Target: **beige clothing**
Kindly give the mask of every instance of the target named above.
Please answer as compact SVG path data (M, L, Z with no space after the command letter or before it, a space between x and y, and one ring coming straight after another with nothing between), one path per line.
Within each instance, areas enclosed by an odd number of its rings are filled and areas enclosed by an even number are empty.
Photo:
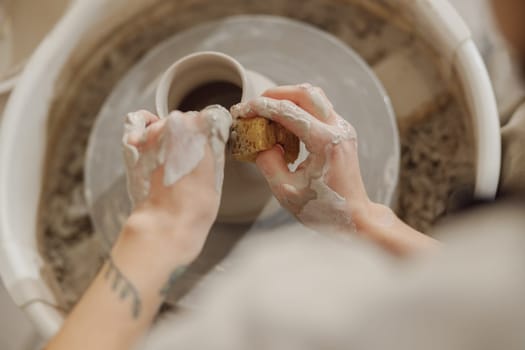
M433 256L408 260L395 260L365 242L303 233L285 233L271 237L264 235L247 243L252 246L237 258L242 261L204 295L202 307L189 315L167 318L157 324L141 349L158 350L192 349L209 350L255 349L260 350L326 350L381 350L478 350L487 349L510 350L525 349L525 237L520 230L525 224L525 218L520 211L525 208L512 203L509 207L490 208L454 223L455 233L449 226L444 229L456 238L447 241L446 247ZM515 223L504 230L497 230L505 222Z

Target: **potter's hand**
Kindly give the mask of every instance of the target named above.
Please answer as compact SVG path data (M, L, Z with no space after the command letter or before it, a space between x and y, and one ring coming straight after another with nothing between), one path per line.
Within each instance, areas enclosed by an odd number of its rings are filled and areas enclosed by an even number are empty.
M135 206L112 249L109 258L79 302L68 316L60 331L45 348L54 350L79 349L107 349L122 350L134 348L135 343L151 325L160 306L171 289L182 268L194 260L200 252L218 211L224 166L224 152L231 124L231 115L223 107L214 106L200 112L182 113L176 111L163 120L145 110L128 115L123 142L128 175L130 193Z
M301 139L310 153L306 160L299 165L295 172L290 171L283 156L283 150L278 146L259 154L256 161L258 166L266 178L276 198L304 224L318 230L323 229L341 232L357 232L367 238L375 241L388 250L397 254L407 254L433 248L437 246L435 241L404 224L388 207L370 201L366 192L360 172L357 148L357 136L353 127L334 111L333 107L322 90L307 84L296 86L283 86L268 90L260 98L234 106L232 110L233 116L243 118L261 116L278 122Z
M284 86L270 89L260 98L234 106L232 110L233 116L243 118L260 116L276 121L299 137L310 153L307 159L301 163L295 172L290 171L283 156L283 151L280 145L258 155L257 165L265 176L274 194L283 206L292 212L305 224L312 227L329 226L333 229L346 231L353 228L352 213L359 210L369 202L360 173L357 149L357 136L353 127L335 112L332 105L321 89L307 84L296 86Z
M223 180L225 156L224 152L231 124L231 117L227 110L219 106L212 106L200 112L172 112L165 120L145 111L128 114L123 142L128 178L128 189L135 208L127 224L140 232L142 225L154 225L157 231L166 232L171 236L176 235L174 245L177 253L183 256L186 263L191 262L200 252L218 211Z

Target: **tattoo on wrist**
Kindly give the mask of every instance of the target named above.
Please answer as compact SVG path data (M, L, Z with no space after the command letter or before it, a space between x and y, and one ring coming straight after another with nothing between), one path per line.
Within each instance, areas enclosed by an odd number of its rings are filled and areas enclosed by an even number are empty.
M104 275L104 279L110 283L112 291L118 294L120 300L124 300L129 299L131 302L131 312L134 319L136 319L140 316L141 310L141 301L140 296L136 287L132 283L120 270L116 265L111 256L109 256L107 263L106 272Z
M186 268L187 267L179 267L174 270L170 275L168 280L159 292L159 293L161 297L166 298L169 294L179 277L185 272Z

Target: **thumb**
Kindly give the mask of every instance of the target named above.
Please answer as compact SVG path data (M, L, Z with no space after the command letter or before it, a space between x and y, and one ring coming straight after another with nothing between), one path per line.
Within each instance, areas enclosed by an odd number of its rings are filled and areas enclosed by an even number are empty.
M279 145L275 145L274 147L266 151L259 153L256 160L256 164L259 169L262 173L272 188L279 185L283 183L287 183L291 176L292 175L289 169L286 161L284 157L284 149Z

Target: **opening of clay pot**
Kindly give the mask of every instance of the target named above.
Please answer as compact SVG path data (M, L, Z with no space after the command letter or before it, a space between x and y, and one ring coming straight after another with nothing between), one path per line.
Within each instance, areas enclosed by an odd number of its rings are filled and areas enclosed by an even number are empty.
M185 112L192 111L197 111L211 105L220 105L228 109L235 104L241 102L242 89L239 85L223 80L214 80L202 84L191 90L177 103L170 103L171 108Z
M240 102L243 97L247 95L249 89L245 70L239 63L229 56L216 52L205 52L194 54L186 57L173 64L163 76L157 89L156 99L157 113L162 117L166 116L172 110L191 111L199 111L210 105L218 104L228 109L233 105Z
M198 111L210 105L218 104L228 109L234 104L254 98L275 85L272 81L258 73L246 69L236 60L232 57L220 52L198 52L182 58L169 67L163 75L158 84L155 97L157 112L160 117L166 117L172 110L191 111ZM227 157L221 206L218 219L221 222L247 222L255 220L272 201L273 212L278 208L264 179L252 164L242 164ZM94 136L91 142L97 142Z

